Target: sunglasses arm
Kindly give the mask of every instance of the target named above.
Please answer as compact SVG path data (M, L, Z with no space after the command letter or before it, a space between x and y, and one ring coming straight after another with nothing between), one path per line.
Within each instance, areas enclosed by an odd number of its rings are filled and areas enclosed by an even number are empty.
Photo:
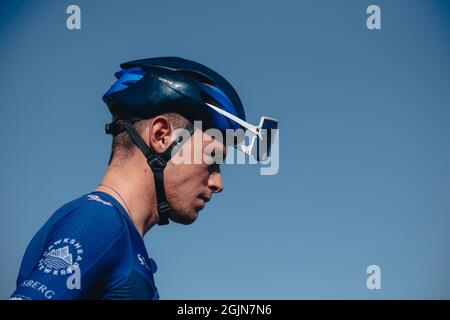
M236 116L228 112L209 103L205 103L207 106L226 117L232 120L259 137L261 137L260 128L260 127L252 125Z

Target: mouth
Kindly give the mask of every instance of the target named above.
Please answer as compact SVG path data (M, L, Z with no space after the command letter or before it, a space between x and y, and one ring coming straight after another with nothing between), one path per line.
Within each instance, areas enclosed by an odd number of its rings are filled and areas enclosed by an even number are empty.
M198 199L199 199L201 203L200 204L197 208L200 210L201 210L205 207L206 203L210 201L210 198L205 196L199 196Z
M203 203L209 202L210 201L210 197L202 196L198 197L205 202Z

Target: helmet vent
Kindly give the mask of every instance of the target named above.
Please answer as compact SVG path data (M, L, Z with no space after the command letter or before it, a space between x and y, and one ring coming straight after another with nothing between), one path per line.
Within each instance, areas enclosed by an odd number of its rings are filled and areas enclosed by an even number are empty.
M189 70L179 70L186 74L190 76L195 79L204 84L207 84L211 86L215 86L215 83L210 78L203 74L195 71Z

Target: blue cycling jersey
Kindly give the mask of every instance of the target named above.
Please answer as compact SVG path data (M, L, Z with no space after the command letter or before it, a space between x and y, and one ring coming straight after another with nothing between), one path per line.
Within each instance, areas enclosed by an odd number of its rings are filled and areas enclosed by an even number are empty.
M10 299L160 299L153 276L156 271L156 264L148 255L142 238L127 213L117 200L106 193L95 191L70 202L58 209L32 239L24 255L17 280L17 287Z

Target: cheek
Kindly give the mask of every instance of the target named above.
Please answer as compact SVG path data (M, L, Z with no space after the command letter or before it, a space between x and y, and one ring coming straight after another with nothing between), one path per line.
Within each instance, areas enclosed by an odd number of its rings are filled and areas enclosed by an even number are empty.
M175 190L182 190L186 193L186 189L193 189L190 191L197 191L196 189L202 186L207 185L209 176L207 168L203 165L187 164L178 164L171 167L168 166L165 171L165 178L169 186Z
M201 188L207 185L209 176L207 168L205 169L203 165L189 165L187 169L186 167L186 172L188 180L188 184L193 188Z

